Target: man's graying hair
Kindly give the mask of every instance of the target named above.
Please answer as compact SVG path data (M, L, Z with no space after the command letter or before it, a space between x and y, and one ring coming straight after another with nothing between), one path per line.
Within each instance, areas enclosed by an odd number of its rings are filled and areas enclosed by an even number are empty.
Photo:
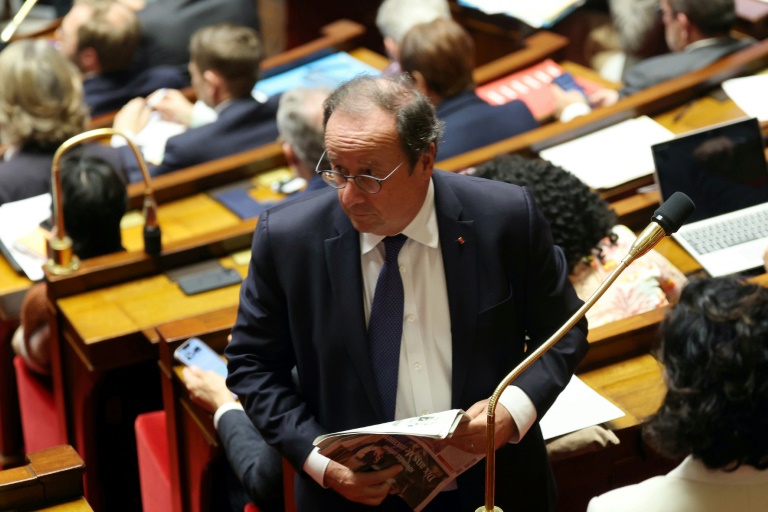
M364 116L378 108L395 116L397 130L412 171L419 158L429 148L430 142L436 145L443 132L444 123L437 118L434 107L428 98L415 89L407 76L390 77L363 75L352 79L338 87L325 101L323 126L327 126L328 121L334 111L339 110L349 114Z
M286 142L291 145L298 159L309 169L313 169L315 165L322 156L324 149L324 137L322 119L323 113L322 104L331 92L327 89L296 88L285 92L281 96L277 113L277 121L278 131Z

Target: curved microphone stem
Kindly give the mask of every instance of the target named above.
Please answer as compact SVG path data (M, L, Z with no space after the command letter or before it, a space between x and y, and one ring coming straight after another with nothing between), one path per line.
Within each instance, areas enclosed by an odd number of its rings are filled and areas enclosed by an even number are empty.
M656 223L651 223L637 238L627 254L617 267L570 319L562 326L545 342L535 350L505 377L503 381L499 384L490 398L487 410L486 480L486 501L484 507L480 507L474 512L503 512L500 508L494 506L495 488L495 412L498 399L507 386L554 345L578 322L619 276L635 259L646 253L656 245L665 235L664 229Z
M64 274L69 273L77 269L79 262L72 252L72 241L66 234L61 193L60 161L64 154L73 148L85 142L110 136L120 136L125 138L135 157L141 170L145 183L143 213L145 218L144 237L145 252L149 254L157 254L161 251L160 238L160 230L157 220L157 207L151 186L151 180L147 166L137 146L121 132L112 128L101 128L88 131L70 138L63 143L54 154L52 166L52 192L53 210L55 218L54 229L49 244L51 257L45 267L53 274Z

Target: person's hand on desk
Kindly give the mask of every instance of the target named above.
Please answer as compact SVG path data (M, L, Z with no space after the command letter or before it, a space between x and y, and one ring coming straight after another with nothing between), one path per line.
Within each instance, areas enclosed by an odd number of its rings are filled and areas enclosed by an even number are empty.
M183 368L182 373L185 385L188 390L193 401L212 413L226 403L235 402L233 395L226 386L224 377L211 370L206 371L194 366Z
M593 108L597 108L609 106L617 102L619 98L619 92L614 90L606 88L600 89L595 92L587 98L578 90L570 90L566 91L554 83L550 86L555 99L555 117L563 122L567 122L579 116L588 114Z
M326 468L324 476L324 482L326 486L334 490L348 500L371 506L379 505L390 493L394 493L390 480L404 469L400 464L378 471L366 472L355 472L343 465L331 460Z
M191 123L193 114L193 103L186 98L183 93L175 89L160 89L152 94L147 98L147 102L151 109L159 112L163 120L179 123L189 127Z
M487 411L489 399L486 399L476 403L465 412L472 418L469 422L460 423L449 440L451 444L467 452L474 453L486 453L487 423ZM495 450L500 448L518 435L517 426L510 413L504 406L497 404L494 422L494 438Z

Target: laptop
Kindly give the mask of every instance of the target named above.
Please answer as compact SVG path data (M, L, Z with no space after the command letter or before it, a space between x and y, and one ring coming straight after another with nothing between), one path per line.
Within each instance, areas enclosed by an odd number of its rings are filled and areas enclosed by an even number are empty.
M713 277L736 273L763 266L762 254L768 247L768 176L762 136L758 122L754 117L711 126L679 136L674 139L651 146L655 167L655 177L663 201L677 191L684 192L695 202L696 210L687 223L673 236L702 266Z

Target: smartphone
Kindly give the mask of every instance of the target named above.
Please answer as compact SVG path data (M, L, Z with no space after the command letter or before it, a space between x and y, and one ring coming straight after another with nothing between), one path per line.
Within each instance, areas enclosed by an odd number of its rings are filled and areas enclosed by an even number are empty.
M194 337L187 340L174 351L174 358L187 366L196 366L206 370L211 370L226 378L227 376L227 367L225 361L212 349L204 342L198 338Z
M221 267L213 270L179 278L177 282L182 291L187 295L192 295L239 283L243 280L235 269Z
M554 78L553 82L565 91L576 90L586 97L586 94L583 88L578 84L570 73L564 71L564 73Z

